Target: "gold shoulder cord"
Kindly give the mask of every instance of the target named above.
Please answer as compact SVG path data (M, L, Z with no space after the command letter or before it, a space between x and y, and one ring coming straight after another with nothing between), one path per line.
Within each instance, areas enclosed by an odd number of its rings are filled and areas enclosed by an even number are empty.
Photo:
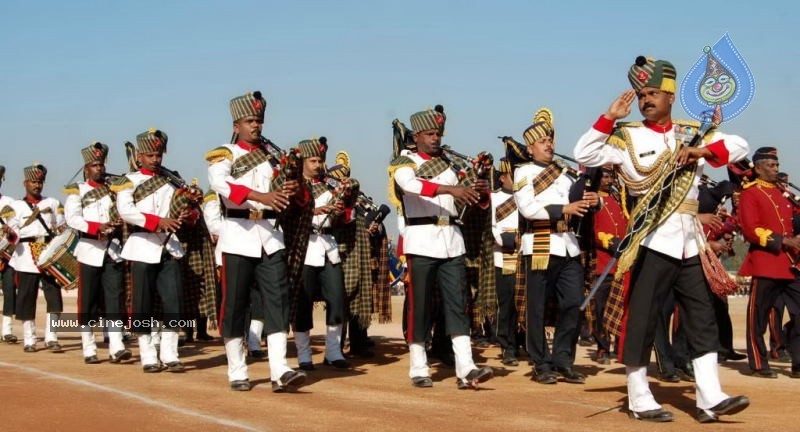
M626 175L623 170L619 170L620 176L628 189L635 192L640 192L650 189L659 178L659 170L664 164L668 163L672 155L671 151L665 151L660 154L654 163L647 167L640 164L638 158L635 153L629 133L625 127L620 128L624 136L624 139L627 144L626 149L637 173L645 178L640 181L635 180ZM676 151L682 146L677 145Z

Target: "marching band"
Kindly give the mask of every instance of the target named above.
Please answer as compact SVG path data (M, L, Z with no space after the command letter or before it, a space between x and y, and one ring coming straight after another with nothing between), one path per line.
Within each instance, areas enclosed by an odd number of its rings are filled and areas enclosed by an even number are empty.
M403 328L409 353L408 377L415 388L433 387L428 356L452 357L458 389L475 389L495 375L493 369L474 362L471 337L487 328L501 346L501 364L515 368L526 354L537 384L584 383L587 377L573 368L582 324L598 344L594 361L604 366L614 359L625 365L628 399L626 409L632 419L659 422L674 420L651 392L646 371L655 345L662 380L693 379L696 387L696 420L705 423L742 411L751 403L746 396L728 396L720 384L717 361L742 359L734 350L726 298L736 290L718 258L731 253L733 237L739 232L750 246L739 273L753 278L747 314L747 356L754 378L776 378L764 338L773 311L787 309L793 322L800 312L797 258L800 251L800 205L788 180L779 178L777 149L759 148L748 161L749 144L741 137L720 132L716 125L672 120L676 70L670 62L639 57L627 72L632 88L619 96L574 146L575 168L557 155L553 112L542 107L522 133L524 144L503 136L503 157L497 170L488 151L469 158L442 144L446 120L442 105L410 115L410 129L396 119L387 197L397 210L400 236L396 252L406 258ZM65 204L42 194L48 170L38 162L24 169L25 198L16 200L0 194L0 266L3 296L2 341L17 344L13 318L21 322L24 352L37 352L36 300L40 287L47 302L45 349L61 352L57 331L49 325L63 312L62 288L79 290L77 307L84 363L100 363L90 319L104 318L110 363L128 362L134 356L122 337L125 330L134 332L144 373L183 372L176 318L196 318L198 339L209 339L205 330L218 330L226 351L228 384L233 392L252 389L246 357L268 358L273 392L293 392L316 368L310 347L314 302L325 303L324 365L341 370L352 367L343 351L349 330L351 356L372 356L367 331L372 320L391 321L387 236L382 220L390 210L367 197L351 174L347 153L338 153L335 166L327 167L328 139L312 137L285 151L262 136L267 102L257 90L230 100L233 139L207 152L209 191L205 192L162 165L169 137L162 130L148 129L127 146L130 172L117 176L105 172L110 147L96 142L81 150L84 180L64 186ZM800 378L800 327L793 325L784 338L792 363L792 377ZM727 167L732 181L721 186L703 174L706 167ZM291 333L297 348L297 368L290 367L286 350ZM635 102L643 118L642 122L623 122ZM733 197L730 214L722 205ZM554 327L551 344L545 327ZM142 325L125 328L131 318Z

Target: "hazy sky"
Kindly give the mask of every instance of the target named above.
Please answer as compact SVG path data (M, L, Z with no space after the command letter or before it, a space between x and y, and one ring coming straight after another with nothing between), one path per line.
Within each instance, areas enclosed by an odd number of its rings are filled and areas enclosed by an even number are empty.
M44 193L61 198L60 188L81 165L79 149L96 140L111 145L109 171L120 173L125 165L122 143L152 126L166 131L170 138L164 164L207 185L204 152L230 140L231 124L228 100L247 91L261 90L268 101L265 135L285 148L311 136L328 136L331 154L343 148L351 155L354 175L377 201L385 201L386 169L391 153L391 120L397 117L407 123L409 114L441 102L448 116L446 143L467 155L490 149L498 159L503 151L497 135L521 136L536 109L544 105L554 110L558 151L570 155L576 140L627 86L626 70L638 54L671 60L677 68L679 81L707 46L728 32L756 77L756 93L750 108L722 129L748 138L752 149L766 145L778 146L784 170L796 177L800 154L788 128L799 118L797 69L800 65L797 24L800 8L794 3L748 2L549 2L437 1L431 2L277 2L191 1L3 2L0 6L0 137L4 151L0 161L8 170L2 192L19 197L22 193L22 167L39 160L50 169ZM687 118L678 103L673 116Z

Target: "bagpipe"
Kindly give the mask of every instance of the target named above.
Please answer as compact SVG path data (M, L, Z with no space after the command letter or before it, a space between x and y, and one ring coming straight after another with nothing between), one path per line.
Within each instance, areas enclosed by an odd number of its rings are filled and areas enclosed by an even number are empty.
M264 150L274 159L279 175L279 179L278 184L282 184L283 181L294 180L300 180L302 176L302 160L299 154L299 150L294 148L286 151L270 140L262 136L261 139Z

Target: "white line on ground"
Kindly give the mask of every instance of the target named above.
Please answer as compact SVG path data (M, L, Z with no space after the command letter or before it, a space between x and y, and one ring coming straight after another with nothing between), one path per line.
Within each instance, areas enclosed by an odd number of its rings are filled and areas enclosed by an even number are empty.
M0 362L0 367L5 367L16 368L29 373L69 382L69 383L83 386L115 394L163 409L176 412L185 415L202 419L229 427L237 428L242 430L258 432L265 429L258 429L248 425L231 420L224 419L214 416L208 415L185 408L165 404L135 393L125 391L109 387L84 380L70 377L45 371L35 368L8 363L4 362Z

